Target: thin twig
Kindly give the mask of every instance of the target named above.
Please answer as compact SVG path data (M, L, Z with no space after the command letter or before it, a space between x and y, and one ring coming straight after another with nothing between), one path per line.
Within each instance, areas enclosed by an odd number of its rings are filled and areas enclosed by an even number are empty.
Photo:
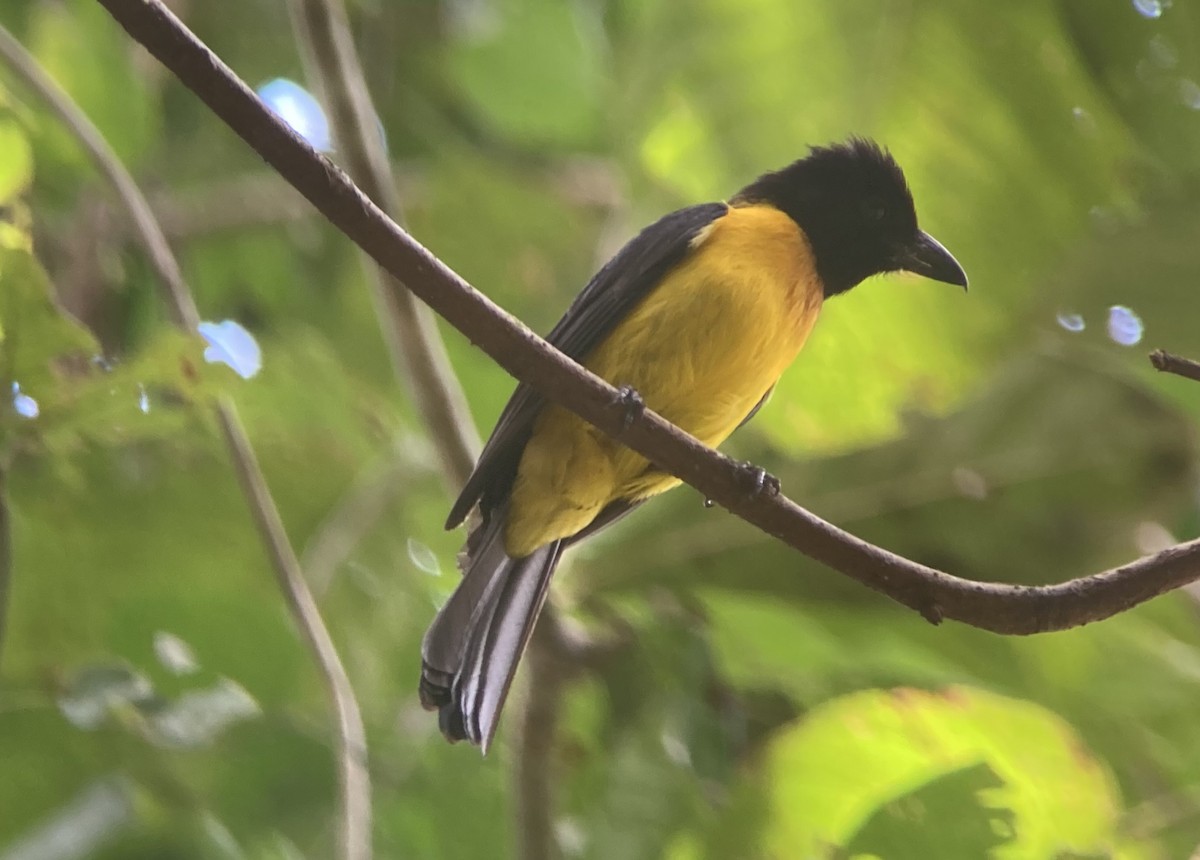
M402 222L401 209L365 78L350 32L345 8L341 0L291 0L293 24L313 71L312 77L331 112L332 127L339 130L336 143L351 176L382 210ZM453 374L429 310L398 280L377 267L370 278L379 322L394 356L399 352L426 429L438 452L448 486L455 494L469 478L480 447L462 390ZM531 640L529 651L529 693L517 761L516 803L519 857L528 860L549 858L553 849L553 805L549 762L563 682L551 668L559 662L556 654L548 650L546 633ZM554 608L548 604L538 629L554 627Z
M398 375L406 381L437 453L448 488L455 495L469 477L481 446L464 395L452 369L429 309L420 303L400 279L373 265L369 277L377 318ZM372 201L396 219L402 221L402 209L363 72L353 42L344 6L339 0L292 0L290 6L297 36L311 62L315 85L330 110L337 148L349 173Z
M1200 540L1179 545L1114 569L1056 585L1031 587L963 580L874 546L813 515L779 493L751 491L746 467L707 447L649 410L627 427L628 412L615 388L567 358L469 285L389 219L338 170L262 106L252 92L158 0L99 0L132 36L146 46L238 134L285 177L336 226L514 376L531 384L550 400L570 410L747 521L811 557L917 611L933 623L949 618L995 632L1018 635L1067 629L1106 618L1200 578Z
M1196 381L1200 381L1200 362L1177 356L1160 349L1151 353L1149 357L1152 364L1157 370L1174 374Z
M37 62L7 30L0 26L0 56L11 71L51 109L82 145L98 169L113 186L120 199L124 202L139 234L143 237L161 234L151 209L134 181L104 137L68 95L44 71ZM194 301L167 243L145 241L145 249L155 270L159 272L169 295L169 306L177 323L187 331L194 332L200 320Z
M295 620L319 668L336 715L337 749L341 787L341 821L338 856L344 860L367 860L370 856L370 801L369 774L359 754L367 748L365 734L357 702L335 646L301 574L300 568L259 465L230 400L224 399L217 404L216 411L244 493L270 557L279 585ZM110 181L131 216L151 262L162 283L176 321L186 332L195 332L200 320L195 303L175 258L140 189L94 125L8 32L0 27L0 58L45 102L84 147L98 169Z
M571 673L562 649L556 647L559 632L557 615L543 616L536 626L525 661L525 697L522 703L517 741L519 751L513 763L514 814L516 826L517 856L522 860L555 860L560 856L553 826L555 804L553 795L554 751L562 700Z
M218 405L218 415L226 441L234 455L233 459L241 486L269 551L283 591L293 615L317 661L335 710L336 748L341 789L341 821L338 856L342 860L368 860L372 855L371 842L372 828L370 775L366 760L367 742L360 710L349 679L311 593L304 581L299 564L247 436L231 403L226 400Z

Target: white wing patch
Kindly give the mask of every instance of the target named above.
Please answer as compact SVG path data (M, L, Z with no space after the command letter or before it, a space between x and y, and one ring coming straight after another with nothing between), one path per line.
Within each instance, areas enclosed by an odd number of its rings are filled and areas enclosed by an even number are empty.
M691 250L695 250L708 240L722 219L716 218L707 224L696 233L691 239L688 244Z

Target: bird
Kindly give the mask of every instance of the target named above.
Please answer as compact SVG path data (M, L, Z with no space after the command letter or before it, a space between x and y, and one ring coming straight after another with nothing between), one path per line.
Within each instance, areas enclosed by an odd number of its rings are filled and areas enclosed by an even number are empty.
M825 301L846 292L873 275L902 270L966 289L967 275L952 254L919 226L905 174L890 153L869 138L856 138L810 149L804 157L755 179L728 200L690 206L667 214L637 234L594 275L546 337L550 344L618 388L632 409L645 406L713 448L755 415L805 343ZM507 403L447 519L447 529L472 521L460 563L464 577L434 618L423 640L419 698L425 709L438 711L440 731L450 742L466 740L488 753L507 695L564 549L608 526L681 481L563 408L548 402L528 383L520 383Z

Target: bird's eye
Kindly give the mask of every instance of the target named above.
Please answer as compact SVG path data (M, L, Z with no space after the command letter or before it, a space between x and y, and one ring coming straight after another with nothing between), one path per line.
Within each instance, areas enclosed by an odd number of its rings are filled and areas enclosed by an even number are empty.
M863 207L863 213L867 221L878 222L883 220L885 216L885 209L883 203L878 200L868 200Z

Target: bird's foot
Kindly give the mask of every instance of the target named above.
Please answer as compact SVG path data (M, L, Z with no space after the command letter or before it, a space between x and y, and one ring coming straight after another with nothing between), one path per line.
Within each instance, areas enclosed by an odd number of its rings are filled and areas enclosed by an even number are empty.
M749 495L756 497L763 495L776 496L780 494L781 484L778 478L768 473L764 469L748 462L738 464L739 476Z
M620 385L617 390L616 404L621 406L624 411L622 422L622 432L629 430L637 419L643 415L646 409L646 405L640 394L632 387L628 385Z

